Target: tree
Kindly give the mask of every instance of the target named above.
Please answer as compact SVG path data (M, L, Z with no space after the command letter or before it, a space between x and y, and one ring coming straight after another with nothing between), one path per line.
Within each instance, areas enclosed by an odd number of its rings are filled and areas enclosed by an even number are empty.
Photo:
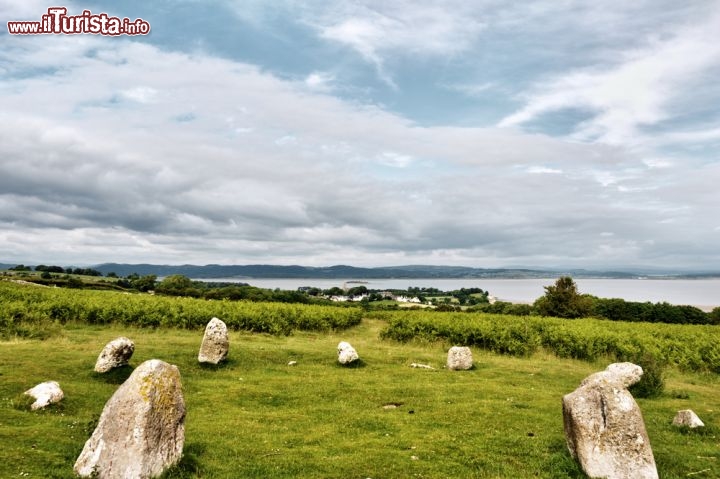
M373 292L369 294L368 300L371 301L381 301L383 300L383 296L378 292Z
M183 275L177 274L175 275L171 275L166 277L158 284L157 289L159 291L181 291L193 287L193 283L191 279Z
M59 266L56 266L52 265L52 266L43 265L39 265L35 266L35 271L42 272L55 273L59 273L61 274L65 272L64 268Z
M16 266L8 269L11 271L31 271L32 269L31 267L21 264Z
M713 324L720 325L720 307L715 307L709 314L708 312L708 316L710 324Z
M196 284L189 278L183 275L177 274L168 276L161 281L156 287L155 290L157 293L169 295L198 297L202 295L202 290L197 286L202 285L202 283Z
M102 276L102 273L94 269L90 268L74 268L71 273L76 275L95 276Z
M347 293L348 296L361 296L368 293L368 290L366 286L362 285L361 285L349 289Z
M592 309L592 298L579 294L576 285L572 278L567 277L561 277L551 286L545 286L545 295L537 299L534 304L534 307L538 313L544 316L551 316L563 318L576 318L589 316Z
M128 276L128 279L132 288L139 290L137 291L146 292L152 290L154 290L157 277L156 275L148 275L140 277L136 274Z

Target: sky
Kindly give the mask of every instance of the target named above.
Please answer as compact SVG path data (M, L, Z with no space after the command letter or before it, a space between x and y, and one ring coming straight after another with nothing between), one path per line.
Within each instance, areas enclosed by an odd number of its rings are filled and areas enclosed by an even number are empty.
M546 268L720 270L720 41L720 4L714 0L503 1L499 0L369 0L349 1L241 0L65 1L70 16L90 12L144 20L152 26L149 35L9 35L6 21L39 20L53 4L37 0L0 0L0 263L87 265L109 262L171 264L273 264L382 266L414 264Z

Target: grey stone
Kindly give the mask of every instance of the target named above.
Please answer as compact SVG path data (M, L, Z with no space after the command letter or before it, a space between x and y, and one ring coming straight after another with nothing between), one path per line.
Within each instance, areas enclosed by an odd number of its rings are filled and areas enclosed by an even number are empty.
M682 410L678 411L672 422L673 425L682 426L686 426L690 428L704 427L705 426L702 420L698 417L694 411L687 409L689 410Z
M31 406L31 410L35 410L43 408L51 404L57 403L63 399L64 394L57 381L48 381L39 384L23 393L35 399L34 403Z
M185 407L178 367L156 359L143 362L117 390L105 405L96 428L84 447L74 466L74 472L83 477L90 477L94 474L103 479L150 478L158 476L181 459L184 442Z
M451 370L467 370L472 368L473 364L472 352L469 347L454 346L449 349L447 359L447 368Z
M103 373L110 371L111 369L127 365L134 352L135 346L131 339L124 337L119 337L106 344L97 359L94 369L96 372Z
M608 374L613 376L626 387L629 387L639 382L643 374L643 370L641 366L628 362L624 362L622 363L613 363L608 366L605 371L599 372L602 374Z
M348 342L342 341L337 345L338 359L338 363L345 365L355 362L359 359L358 353L356 351Z
M563 397L562 402L565 434L568 448L572 456L577 459L584 472L591 478L622 479L657 479L658 475L654 458L640 409L626 387L640 380L642 368L631 363L617 363L609 366L606 370L587 377L575 391Z
M205 363L218 364L226 359L229 351L229 338L226 324L221 320L217 318L212 318L207 324L198 356L198 362Z

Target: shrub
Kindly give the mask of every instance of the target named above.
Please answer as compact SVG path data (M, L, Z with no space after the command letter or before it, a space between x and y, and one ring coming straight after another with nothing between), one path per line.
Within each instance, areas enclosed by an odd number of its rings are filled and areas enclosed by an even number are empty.
M650 353L644 353L630 362L640 365L643 369L643 374L640 381L629 388L634 397L643 398L654 398L659 396L663 393L665 386L664 376L665 374L665 363Z
M46 334L48 326L73 320L93 324L119 324L141 327L161 327L202 328L213 316L224 320L229 328L274 334L289 334L294 330L306 330L321 331L345 329L359 323L362 318L362 310L356 307L337 308L332 306L238 301L214 301L200 299L156 296L105 291L76 290L70 291L59 288L41 288L24 286L0 281L0 335L35 337Z
M474 346L500 353L520 356L530 354L541 347L559 356L592 361L600 359L637 362L647 370L645 383L653 383L650 389L662 388L662 373L665 365L672 365L685 370L720 372L720 331L716 326L633 323L586 318L574 321L550 317L495 315L480 313L436 313L421 311L386 312L382 318L389 323L380 335L384 338L405 341L414 339L429 340L444 340L457 345Z

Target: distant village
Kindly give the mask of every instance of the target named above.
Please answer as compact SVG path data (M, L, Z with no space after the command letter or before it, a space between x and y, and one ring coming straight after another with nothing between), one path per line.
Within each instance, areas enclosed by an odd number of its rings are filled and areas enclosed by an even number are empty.
M381 297L383 299L394 301L401 303L413 303L420 304L423 302L417 297L410 297L403 295L396 295L390 291L382 291L378 293ZM332 301L339 302L353 301L354 302L360 302L364 300L370 300L370 293L364 293L358 296L340 295L335 295L327 297Z
M486 303L494 304L498 300L480 288L464 288L457 290L445 292L435 288L424 288L412 287L407 290L370 290L363 285L357 286L351 286L355 282L344 283L342 288L336 287L325 290L309 286L299 287L297 291L313 296L320 297L335 302L375 302L384 301L397 303L401 306L436 306L440 304L458 304L464 306L471 306Z

